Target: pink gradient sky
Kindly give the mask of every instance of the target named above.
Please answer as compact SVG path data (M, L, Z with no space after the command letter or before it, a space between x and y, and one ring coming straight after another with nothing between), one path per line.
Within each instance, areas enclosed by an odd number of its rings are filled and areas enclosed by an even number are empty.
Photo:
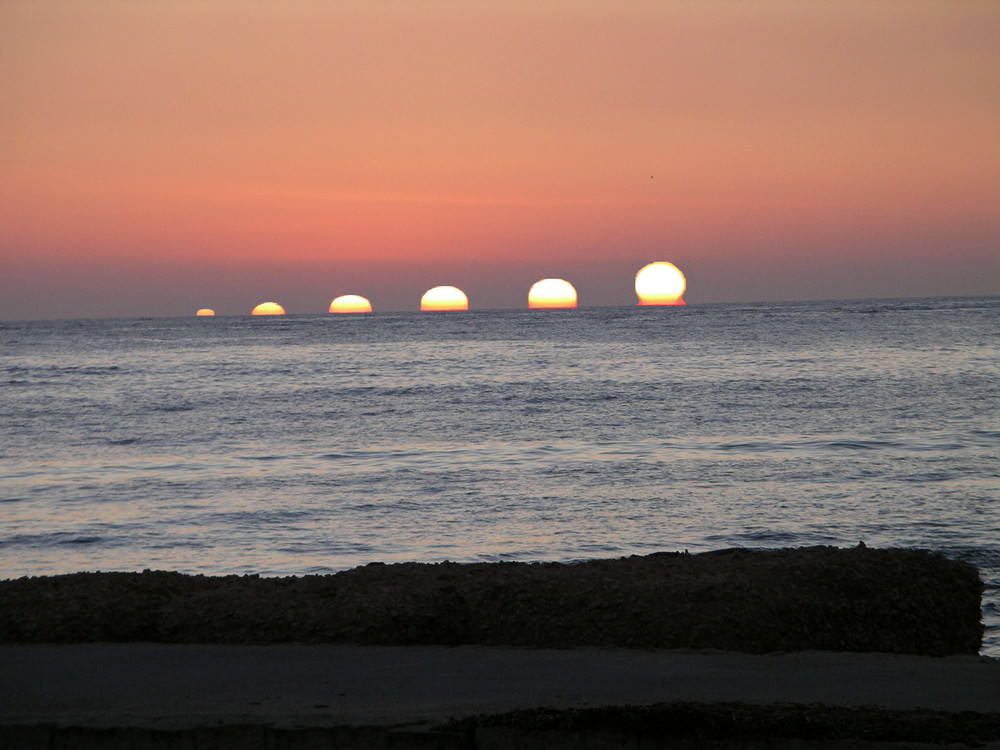
M525 307L528 287L542 277L563 277L576 285L581 306L633 304L633 274L650 260L674 261L688 276L687 302L1000 293L1000 4L994 0L628 2L606 1L214 0L5 0L0 6L0 319L188 315L207 305L222 314L245 314L260 301L277 300L290 312L324 312L332 297L355 292L371 299L376 310L417 310L422 292L435 285L459 285L475 308Z

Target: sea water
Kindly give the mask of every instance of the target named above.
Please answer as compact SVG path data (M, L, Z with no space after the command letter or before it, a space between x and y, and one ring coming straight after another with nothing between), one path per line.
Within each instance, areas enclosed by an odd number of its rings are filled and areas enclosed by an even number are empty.
M331 572L375 561L568 561L665 551L822 545L925 548L974 563L985 578L986 653L1000 656L1000 356L1000 297L790 303L304 316L0 322L0 577L149 568L208 574L298 575Z

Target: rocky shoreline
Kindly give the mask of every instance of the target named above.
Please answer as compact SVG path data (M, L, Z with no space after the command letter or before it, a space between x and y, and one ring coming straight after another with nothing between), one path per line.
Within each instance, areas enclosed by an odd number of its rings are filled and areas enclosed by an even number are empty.
M975 567L921 550L858 548L815 547L777 550L730 549L699 554L665 553L577 563L373 564L331 575L276 578L249 576L203 576L153 571L138 573L81 573L0 581L0 643L158 642L169 643L266 643L471 644L538 647L612 646L634 648L695 648L760 653L817 650L945 655L978 653L983 633L980 608L982 584Z

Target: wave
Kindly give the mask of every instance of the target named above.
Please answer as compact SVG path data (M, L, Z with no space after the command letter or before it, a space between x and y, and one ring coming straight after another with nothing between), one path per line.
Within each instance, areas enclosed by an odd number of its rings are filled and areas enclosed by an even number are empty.
M107 540L103 537L90 535L82 535L71 532L54 532L39 534L16 534L9 537L0 539L0 546L17 546L46 548L55 545L91 545L103 543Z
M176 404L166 404L156 405L151 408L151 411L158 412L164 412L168 413L194 411L197 407L188 403L178 403Z
M778 439L755 439L704 441L693 441L685 447L695 450L710 450L743 452L810 451L852 451L937 452L959 450L969 447L981 447L1000 443L1000 434L974 430L961 435L951 433L942 435L928 436L914 435L896 439L846 436L821 438L809 437Z
M717 545L721 547L741 547L758 548L823 545L828 544L835 544L841 541L838 537L824 534L795 532L770 529L749 530L741 533L705 535L704 539L711 545Z
M853 436L767 438L763 437L717 438L685 438L634 440L599 439L589 440L557 436L548 441L510 441L481 439L472 443L423 441L391 445L372 445L311 452L245 454L222 458L209 457L186 464L186 468L209 468L216 473L230 467L237 472L240 463L285 464L290 471L307 472L367 470L376 467L381 470L423 469L452 469L463 466L483 470L534 465L607 464L616 462L667 461L722 455L734 457L764 456L769 454L812 455L844 453L882 453L889 455L956 452L969 448L991 447L1000 444L1000 433L980 431L962 434L912 435L893 439ZM936 469L904 475L910 481L951 479L950 470ZM134 468L164 468L162 463ZM128 439L114 442L123 445L130 443Z

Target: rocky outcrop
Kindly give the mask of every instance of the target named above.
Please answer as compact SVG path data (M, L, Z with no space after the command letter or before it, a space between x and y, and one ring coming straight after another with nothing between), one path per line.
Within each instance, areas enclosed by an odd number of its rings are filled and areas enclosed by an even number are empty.
M373 564L332 575L279 578L248 576L205 577L153 571L138 573L81 573L0 581L0 643L124 641L195 643L347 642L389 644L471 644L543 647L600 646L717 649L755 653L808 650L933 654L978 654L982 636L980 605L982 585L976 568L921 550L814 547L782 550L724 550L700 554L672 553L575 563Z

